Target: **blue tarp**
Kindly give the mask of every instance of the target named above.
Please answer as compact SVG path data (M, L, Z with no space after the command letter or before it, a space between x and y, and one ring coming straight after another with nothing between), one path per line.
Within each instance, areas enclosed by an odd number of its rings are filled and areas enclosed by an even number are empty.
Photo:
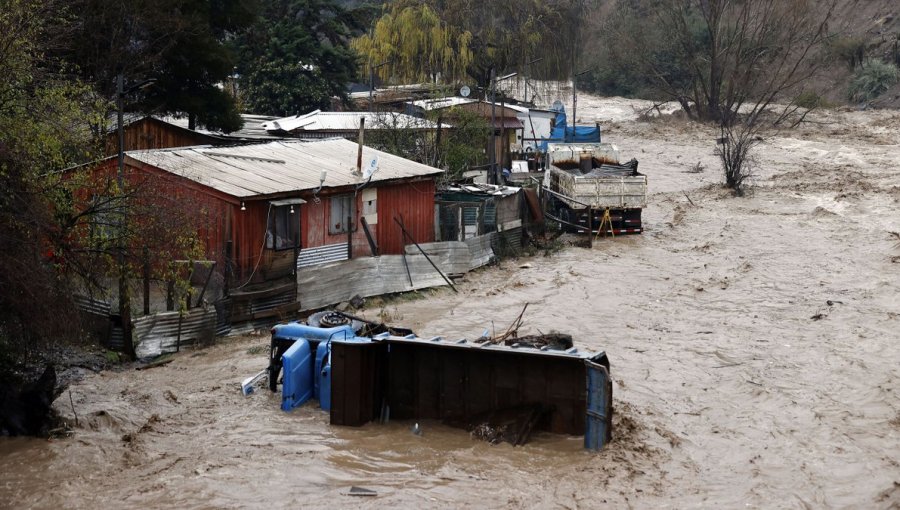
M542 138L539 147L542 152L546 152L548 143L552 142L557 143L599 143L601 140L601 134L598 126L575 126L571 127L567 126L567 117L564 108L557 110L556 120L549 139Z

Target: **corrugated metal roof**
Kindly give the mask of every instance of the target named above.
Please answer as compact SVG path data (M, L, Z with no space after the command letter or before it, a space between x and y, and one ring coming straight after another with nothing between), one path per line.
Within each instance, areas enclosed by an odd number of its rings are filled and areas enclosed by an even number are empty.
M269 133L262 127L263 123L278 118L273 116L250 114L241 114L244 124L241 129L227 134L221 132L198 128L190 130L201 134L225 140L233 139L237 141L254 140L273 140L281 138ZM123 116L123 125L127 126L147 118L151 118L189 131L189 118L185 116L181 117L172 115L154 115L130 112L126 112ZM111 133L117 131L117 113L111 113L107 119L107 131Z
M475 99L454 96L450 97L419 100L408 102L413 106L421 109L425 111L429 111L477 102L479 101Z
M127 152L130 158L186 178L238 198L251 198L257 196L267 196L318 188L322 171L327 173L322 187L342 187L364 183L363 177L355 173L358 145L345 139L330 138L321 140L280 141L231 147L215 147L207 146ZM374 149L365 146L363 153L364 168L374 157L378 157L378 169L372 177L372 182L440 174L442 170Z
M514 110L520 113L529 114L527 113L542 114L552 114L553 117L557 113L552 111L538 108L531 108L524 106L513 104L497 102L496 105L499 106L503 106Z
M365 119L365 129L396 128L437 129L436 123L401 113L387 112L324 112L316 110L307 114L283 118L264 122L261 126L269 132L335 131L351 131L358 130L361 117Z
M276 119L276 117L272 116L249 114L241 114L244 124L241 129L225 134L221 132L207 130L202 128L196 128L194 131L208 135L227 138L258 139L271 140L278 138L267 132L263 127L263 123ZM165 116L153 116L157 119L162 121L185 129L189 129L189 117Z
M511 186L487 184L459 184L457 185L449 185L439 190L442 192L450 192L465 193L475 195L508 196L513 195L520 192L521 188Z

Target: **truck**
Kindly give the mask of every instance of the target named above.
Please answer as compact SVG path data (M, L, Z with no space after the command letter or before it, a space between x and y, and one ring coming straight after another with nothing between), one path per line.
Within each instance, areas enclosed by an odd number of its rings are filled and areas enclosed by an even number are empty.
M599 451L612 439L612 383L609 359L604 351L583 351L574 347L571 336L560 333L492 338L420 337L408 329L388 326L336 311L325 311L310 317L305 323L296 321L273 326L268 368L240 384L243 395L253 394L253 387L268 374L269 388L276 393L280 382L282 388L281 409L288 413L312 401L329 415L332 426L362 426L370 422L439 420L448 425L468 430L472 435L494 443L503 440L518 446L527 442L533 430L584 437L584 448Z
M545 157L546 165L541 191L543 196L545 215L562 226L563 231L601 235L638 234L642 232L641 213L647 202L647 177L638 171L638 162L634 159L622 164L619 159L619 150L613 143L550 143Z

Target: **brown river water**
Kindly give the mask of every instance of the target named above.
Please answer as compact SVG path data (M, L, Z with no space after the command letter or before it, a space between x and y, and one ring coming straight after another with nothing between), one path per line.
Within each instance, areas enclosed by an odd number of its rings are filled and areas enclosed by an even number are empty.
M171 364L145 371L122 370L90 375L70 388L79 425L72 439L0 439L0 505L15 508L251 507L546 508L738 508L900 508L900 238L891 233L900 231L900 114L893 112L824 112L807 128L766 134L757 152L757 173L749 196L733 198L719 188L712 129L678 121L636 122L625 117L603 118L602 111L625 111L626 100L579 99L579 106L607 123L606 138L617 143L626 159L636 155L649 179L651 196L643 235L599 240L592 249L571 247L552 255L513 260L467 275L456 295L445 289L423 292L423 299L395 301L363 312L372 319L380 314L425 336L478 337L484 328L504 329L529 302L522 332L557 331L572 333L579 348L607 351L611 361L615 399L614 442L601 453L585 452L580 437L540 434L524 447L492 446L439 423L423 423L421 437L410 432L411 423L372 424L359 428L330 427L327 415L310 404L289 414L279 410L280 397L263 390L244 398L238 390L239 381L265 367L266 334L221 340L211 348L183 352ZM55 404L62 415L75 422L67 393ZM353 485L375 490L375 498L347 495Z

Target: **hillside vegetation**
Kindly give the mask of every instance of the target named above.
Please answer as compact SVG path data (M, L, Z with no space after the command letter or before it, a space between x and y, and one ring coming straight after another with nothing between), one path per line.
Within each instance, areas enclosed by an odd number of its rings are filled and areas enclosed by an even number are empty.
M840 0L816 2L796 1L796 8L807 9L812 20L825 20L823 39L811 60L818 63L815 75L800 82L789 91L793 95L785 99L793 99L803 106L839 105L848 103L884 107L900 107L900 4L890 0L861 1L857 0ZM650 3L645 0L604 0L594 6L588 19L591 28L586 32L596 35L584 39L580 67L591 70L579 78L580 88L601 94L658 99L669 99L661 88L656 70L668 79L681 68L676 50L659 23L661 13L669 4ZM651 73L641 66L633 47L626 47L628 37L623 41L623 33L645 46L658 48L656 55L660 63ZM708 42L699 32L696 43L700 46ZM698 30L699 26L687 26L685 31ZM771 2L756 2L763 7Z

